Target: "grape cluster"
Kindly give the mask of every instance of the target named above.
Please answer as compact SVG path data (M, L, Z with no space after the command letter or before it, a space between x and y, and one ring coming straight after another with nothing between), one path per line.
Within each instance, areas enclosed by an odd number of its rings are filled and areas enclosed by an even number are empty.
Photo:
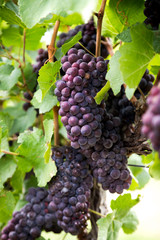
M51 191L48 191L44 188L30 188L26 197L26 199L28 202L21 210L14 213L13 214L13 218L9 221L7 226L3 228L1 235L1 239L4 240L32 240L38 238L41 234L41 232L43 229L47 231L52 231L56 233L60 233L62 230L57 224L55 216L55 213L50 209L50 205L49 205L53 197L50 192Z
M86 222L89 217L88 209L89 205L90 191L93 185L92 177L89 171L89 167L85 158L82 154L79 153L74 149L70 147L61 147L59 148L54 148L52 157L56 164L57 168L57 175L56 179L53 179L53 185L51 181L51 184L50 190L53 196L53 200L49 205L50 209L55 213L57 220L57 224L66 232L76 235L80 233L82 229L86 227Z
M106 82L105 77L107 69L108 61L103 59L102 57L95 58L88 54L82 49L71 48L68 52L68 56L64 56L61 61L62 61L62 68L65 73L62 79L57 81L56 84L55 94L60 102L60 108L59 113L62 117L61 120L66 128L68 135L68 137L71 141L71 147L78 149L88 149L96 144L97 141L101 138L102 132L101 127L101 123L103 118L104 110L104 103L97 105L94 98L99 90L104 86Z
M75 27L76 28L71 30L67 33L63 33L59 35L60 39L57 43L57 47L61 47L64 43L72 37L76 35L79 31L82 31L82 38L80 41L81 44L91 52L94 54L95 54L96 42L96 29L94 25L94 22L93 17L87 24L79 25ZM108 52L104 44L101 44L101 55L104 59L105 58L108 56ZM80 49L82 48L80 44L76 43L74 47L78 49ZM102 35L101 40L105 41L105 39Z
M143 122L142 130L142 134L144 135L151 140L153 148L160 153L160 85L156 86L154 86L151 90L150 94L147 99L147 102L148 108L144 115L142 117L142 124Z
M144 95L147 95L151 89L153 85L154 80L154 76L151 74L149 74L149 70L147 68L140 82L138 87L140 88ZM138 99L140 98L141 94L137 88L134 94L134 96Z
M160 1L158 0L146 0L145 3L144 15L147 17L144 22L148 25L148 24L152 24L151 25L154 30L158 30L160 22L160 13L159 15L160 9Z
M123 122L123 128L127 123L127 125L133 123L135 119L135 109L131 101L130 102L126 96L125 91L124 85L123 87L122 85L121 90L116 96L114 95L112 90L110 89L108 93L108 98L106 102L106 108L107 112L113 114L114 117L119 117L121 120L121 126Z
M33 65L33 71L38 74L38 73L40 69L44 64L48 58L48 51L41 48L41 49L38 50L38 55L36 59L37 63Z
M112 193L116 192L120 194L122 193L124 189L128 189L131 183L131 178L128 168L127 170L127 165L126 150L123 145L123 141L121 137L122 134L121 129L121 119L118 117L114 117L113 114L106 112L104 118L103 122L102 135L101 139L96 143L94 147L88 150L83 151L83 153L88 159L90 165L93 172L93 176L96 178L99 183L101 183L104 190L108 190Z

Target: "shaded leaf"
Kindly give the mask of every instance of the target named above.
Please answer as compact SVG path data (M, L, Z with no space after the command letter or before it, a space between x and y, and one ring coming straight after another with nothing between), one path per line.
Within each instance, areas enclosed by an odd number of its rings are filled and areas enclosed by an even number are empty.
M102 89L96 94L95 99L96 103L99 104L100 104L105 97L106 97L108 92L110 88L110 85L109 80Z
M3 6L4 7L0 7L0 14L1 18L10 24L14 24L18 25L22 27L25 27L25 25L21 20L20 18L15 12L8 8Z
M6 155L4 156L0 159L0 188L3 188L3 184L7 181L7 179L12 177L15 171L17 166L15 162L14 161L13 156Z
M31 102L34 107L39 109L39 113L41 113L39 114L49 112L53 107L53 106L57 105L57 98L58 97L54 96L48 92L47 93L43 99L42 101L42 92L40 88L39 90L37 90L34 94L34 96Z
M4 189L1 193L0 191L0 222L6 223L12 216L12 213L15 207L15 201L14 197L12 193L8 191L4 191Z
M1 66L0 67L0 89L3 90L9 90L17 83L18 79L19 78L21 74L20 69L16 68L15 68L11 65L6 64Z
M122 227L123 231L127 234L130 234L134 232L135 230L136 232L137 226L139 223L136 213L132 211L129 211L127 215L123 218L123 222Z
M42 67L41 68L39 72L38 82L41 90L42 92L42 99L43 99L49 90L54 84L56 80L57 73L58 73L61 67L61 65L60 61L55 61L57 62L52 63L54 62L49 62Z
M121 88L121 86L123 83L123 79L122 74L120 70L120 67L119 60L121 56L121 55L119 51L116 51L116 52L112 57L109 63L109 70L106 75L106 79L109 80L111 88L116 96L119 92Z
M131 28L132 43L124 43L124 45L120 47L119 52L120 50L121 56L119 60L120 64L120 69L122 73L123 79L126 84L130 88L136 89L147 67L147 66L153 57L155 53L154 52L152 44L153 42L153 33L146 28L143 24L139 24L132 27Z
M112 213L108 214L107 215L105 218L102 218L97 221L98 229L98 240L107 240L108 235L108 231L109 227L113 220L114 216L114 214Z
M17 148L16 153L17 151L20 155L16 156L18 163L17 163L19 167L22 172L29 172L33 167L33 170L37 178L39 187L40 186L45 186L50 179L56 174L56 167L54 162L50 159L50 161L46 164L44 160L44 156L46 149L44 136L42 136L42 131L38 129L34 128L33 131L27 131L23 134L24 133L20 134L20 139L21 145Z

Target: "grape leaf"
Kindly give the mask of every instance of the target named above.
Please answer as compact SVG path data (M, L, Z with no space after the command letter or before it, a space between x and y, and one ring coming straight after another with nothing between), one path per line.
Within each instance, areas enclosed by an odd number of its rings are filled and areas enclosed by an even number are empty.
M112 57L109 63L109 70L106 75L106 79L109 80L111 88L116 96L119 92L121 88L121 86L123 83L123 79L122 74L120 70L120 67L119 60L121 56L121 55L119 51L116 51L116 52Z
M46 142L50 142L53 134L53 120L49 119L51 120L45 119L43 122L45 133L45 140Z
M36 85L37 81L37 75L34 71L33 73L33 68L31 64L29 63L27 63L23 69L25 78L26 80L27 87L32 91L33 91ZM19 79L19 81L23 82L22 74Z
M154 31L153 34L153 47L156 53L160 53L160 30L156 30L158 31Z
M143 15L144 4L144 0L141 0L137 1L133 0L127 1L129 0L118 1L117 3L117 0L111 0L113 1L109 1L105 8L105 10L102 27L102 35L109 37L113 37L120 33L125 29L130 26L138 22L143 22L145 18L144 13ZM101 4L101 0L98 0L96 10L99 11Z
M158 152L157 155L153 162L149 168L149 172L152 178L154 178L158 180L160 180L160 160L158 156Z
M50 13L56 14L60 16L65 17L66 17L68 12L70 14L73 12L83 12L84 9L86 5L86 1L84 0L79 1L71 0L70 1L66 0L61 0L61 2L58 1L60 0L53 0L55 1L49 0L40 0L42 1L37 0L31 1L33 0L27 0L29 1L23 0L19 0L20 14L23 21L29 29L30 28L34 26L34 25L40 21L40 19L44 18ZM88 0L91 2L93 2L94 1ZM38 9L37 7L38 5Z
M43 27L35 27L31 29L26 29L26 31L25 46L26 50L35 50L42 45L40 45L40 40L44 33L45 33L46 29ZM13 46L17 46L17 47L21 46L21 42L23 41L23 32L19 31L21 30L15 27L10 27L7 29L3 30L2 39L4 45L8 47ZM11 37L8 37L9 36Z
M108 233L107 240L118 240L119 231L122 225L122 222L119 221L115 219L112 221L112 225L111 223L108 230Z
M25 25L21 20L19 16L18 15L17 16L15 12L8 8L3 6L4 7L0 7L0 14L1 18L10 24L15 24L20 26L24 28L25 26Z
M138 182L138 186L136 188L140 189L144 187L148 182L150 179L149 173L148 172L145 168L141 167L130 167L132 166L129 167L132 172L132 173L137 180ZM142 159L139 155L135 154L133 154L129 157L128 162L129 164L138 165L143 165L142 160Z
M158 159L159 157L157 152L153 151L152 152L152 153L146 156L144 154L142 157L142 161L144 164L148 164L152 162L154 160Z
M36 112L32 106L31 108L30 108L25 112L23 113L25 114L15 119L13 123L12 127L10 131L10 134L13 135L13 134L18 132L18 133L22 132L28 128L32 126L36 118Z
M33 171L34 171L38 181L38 186L45 186L50 179L56 174L56 170L55 163L50 159L48 163L46 164L44 160L44 156L46 149L44 136L42 136L42 131L38 129L34 128L33 131L27 131L24 133L20 134L20 141L21 143L17 149L16 152L20 153L18 154L20 155L16 156L18 162L17 163L19 167L22 172L29 172L33 167Z
M17 168L14 173L14 174L11 179L10 182L10 183L14 190L14 192L19 193L21 193L23 189L23 183L25 175L24 173L23 173Z
M6 65L1 65L0 68L0 89L3 90L9 90L17 83L18 79L19 78L21 74L20 69L16 68L15 69L12 65L4 64Z
M152 44L153 44L153 33L149 30L142 24L138 24L132 27L131 28L132 43L124 43L124 45L120 47L119 52L120 50L121 56L119 60L120 64L120 69L122 73L123 79L126 84L130 88L136 89L149 63L154 56L154 52Z
M126 42L131 42L132 40L130 32L130 28L128 28L122 32L116 36L118 37L116 38L119 38L121 41Z
M0 159L4 154L5 153L1 152L2 149L8 151L9 151L8 138L8 129L4 121L2 119L0 122Z
M61 48L58 48L55 54L55 56L59 61L62 57L62 56L66 54L70 48L74 46L82 37L82 34L80 30L76 35L72 37L63 44Z
M14 197L12 193L8 191L4 191L4 190L0 192L0 222L5 223L12 217L12 213L15 207L15 201Z
M42 99L43 99L49 90L54 84L56 80L57 73L58 73L61 67L61 65L60 61L55 61L57 62L52 63L54 62L49 62L42 67L41 68L39 72L39 76L38 79L39 86L42 92Z
M34 94L34 96L31 102L34 107L39 109L39 113L41 113L39 114L49 112L53 107L53 106L57 105L57 97L52 94L48 92L47 93L43 99L42 101L42 92L40 88L39 90L37 90Z
M111 214L106 214L108 215L104 218L102 218L97 221L98 229L98 240L105 240L107 239L108 231L109 227L112 222L114 217L114 213L109 213Z
M54 23L57 21L55 20L60 20L60 24L63 25L63 24L69 26L73 25L73 24L77 25L79 24L83 24L83 20L81 14L77 12L73 12L75 13L70 14L65 17L59 16L55 14L50 14L40 20L40 24L43 24L41 25L48 23Z
M96 103L99 104L100 104L103 99L107 96L107 93L110 88L110 85L109 80L102 89L96 94L95 99Z
M124 217L128 212L130 209L131 208L137 204L140 200L140 196L138 195L136 199L132 199L131 196L131 194L123 194L125 195L120 195L116 200L112 200L111 202L111 206L112 210L116 210L116 211L115 215L116 219L120 219Z
M127 215L124 217L122 223L123 221L122 227L123 231L127 234L130 234L134 232L135 230L136 232L137 226L139 223L138 219L135 212L131 211L129 211Z
M17 166L15 162L14 161L13 156L10 156L7 155L3 156L0 160L0 167L1 165L0 170L0 188L3 188L3 184L5 183L7 179L12 177L15 171Z
M45 119L43 123L45 132L45 136L46 148L47 148L44 155L45 161L45 163L48 163L50 158L51 158L51 140L53 133L53 120L49 120Z

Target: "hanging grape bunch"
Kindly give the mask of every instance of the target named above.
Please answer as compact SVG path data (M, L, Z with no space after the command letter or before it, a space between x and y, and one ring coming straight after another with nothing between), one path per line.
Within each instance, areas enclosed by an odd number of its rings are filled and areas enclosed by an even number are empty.
M84 156L71 147L60 147L58 148L53 148L53 153L52 157L56 164L57 168L57 174L49 184L50 187L48 191L44 188L30 188L26 197L27 203L20 211L13 213L13 217L9 222L7 226L3 228L1 235L1 240L6 240L10 239L17 240L32 240L38 238L40 235L42 230L56 232L54 233L59 233L63 230L72 234L75 235L79 234L87 225L86 223L90 216L88 211L90 196L90 190L93 186L92 179L87 162Z
M94 21L92 17L91 19L88 23L74 27L76 28L71 30L67 33L61 33L59 37L60 37L60 39L57 43L57 47L61 47L64 43L72 37L75 36L80 30L82 33L82 38L80 41L80 43L92 53L95 54L96 44L96 29L94 25ZM102 42L101 47L101 55L104 59L105 58L108 56L108 52L106 47ZM79 49L83 49L83 47L78 43L76 44L75 44L74 48ZM101 40L104 41L105 41L105 39L102 35Z
M63 76L62 80L57 81L56 86L55 93L57 97L60 102L60 107L59 114L62 116L61 121L65 125L68 135L68 137L71 141L71 146L77 149L87 149L91 146L94 146L96 142L100 139L102 133L101 128L101 122L103 117L104 111L104 104L97 105L94 99L97 93L105 84L105 76L106 74L108 61L104 61L102 57L95 58L88 54L84 50L73 48L68 51L68 55L62 58L62 68L66 74Z
M158 30L160 22L160 14L159 16L160 8L160 1L158 0L146 0L145 3L144 15L147 17L144 22L148 25L148 24L152 24L151 25L154 30Z
M160 101L160 85L156 86L154 86L151 91L149 97L148 95L147 102L148 108L144 115L143 114L142 121L143 124L142 129L142 134L146 136L147 138L151 140L152 145L154 149L160 153L160 138L159 134L160 128L160 109L159 105Z

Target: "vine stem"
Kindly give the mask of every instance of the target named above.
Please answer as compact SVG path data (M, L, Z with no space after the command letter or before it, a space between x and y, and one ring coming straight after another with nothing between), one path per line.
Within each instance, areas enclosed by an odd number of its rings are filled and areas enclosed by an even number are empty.
M101 47L101 35L102 23L104 12L105 7L106 3L106 0L102 0L101 6L99 11L97 15L96 13L97 19L98 17L97 28L96 43L96 57L100 56L101 52L100 53Z
M49 62L53 62L54 55L56 51L55 44L56 38L58 31L60 23L60 22L61 21L57 20L54 26L53 32L50 45L48 47L48 52ZM54 144L55 146L59 145L59 130L58 117L58 113L59 107L55 106L53 107L53 111L54 127Z
M25 47L26 33L26 29L24 29L23 34L23 63L25 66Z
M129 164L128 165L128 166L135 167L150 168L148 167L150 166L141 165Z
M0 152L7 154L16 156L20 154L18 153L12 152L4 150L1 149Z
M90 210L88 211L102 217L106 217L106 216L96 211L89 208L88 210Z
M54 124L54 145L57 146L59 145L59 128L58 117L58 113L59 107L58 106L54 106L53 109Z
M60 20L57 20L54 26L53 32L50 45L48 46L48 50L49 62L53 62L53 58L55 53L56 48L55 50L55 44L56 38L58 31L60 23Z

